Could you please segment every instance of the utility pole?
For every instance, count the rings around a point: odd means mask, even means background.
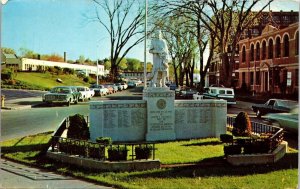
[[[145,34],[144,47],[144,89],[146,89],[147,85],[147,75],[146,77],[147,71],[147,16],[148,2],[149,1],[145,0],[145,29],[144,36]]]
[[[97,78],[96,76],[97,80],[97,87],[99,83],[98,84],[98,79],[99,75],[98,77],[99,73],[98,62],[99,60],[97,58]]]

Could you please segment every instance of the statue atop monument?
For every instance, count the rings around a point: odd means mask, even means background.
[[[155,38],[151,40],[151,44],[149,52],[154,55],[153,56],[153,63],[151,87],[168,87],[164,84],[166,84],[166,80],[168,76],[168,70],[169,54],[167,45],[166,40],[162,39],[162,35],[160,30],[155,31]]]

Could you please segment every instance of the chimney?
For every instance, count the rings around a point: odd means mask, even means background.
[[[66,62],[66,52],[64,52],[64,62]]]

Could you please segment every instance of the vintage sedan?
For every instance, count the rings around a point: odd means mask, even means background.
[[[186,88],[180,91],[180,96],[184,98],[187,98],[192,99],[194,94],[196,94],[198,91],[195,89],[190,88]]]
[[[109,92],[107,88],[106,88],[102,85],[92,84],[90,87],[90,89],[94,91],[94,95],[97,96],[106,96]]]
[[[262,104],[256,104],[252,105],[252,110],[255,112],[257,117],[260,117],[268,113],[286,113],[288,112],[298,104],[298,103],[299,102],[290,100],[274,99],[269,99],[266,103]]]
[[[87,87],[83,86],[76,86],[74,87],[78,90],[77,91],[81,93],[81,95],[79,99],[79,100],[84,101],[88,99],[89,100],[93,97],[95,92]]]
[[[53,88],[47,93],[42,96],[43,102],[50,103],[48,104],[53,104],[57,103],[64,104],[68,106],[72,103],[77,104],[80,98],[81,94],[80,91],[79,93],[75,87],[67,86],[58,86],[60,87],[55,87]]]
[[[263,118],[270,124],[284,128],[287,131],[293,133],[298,134],[298,121],[299,111],[299,107],[297,106],[288,113],[273,113],[267,114],[264,116],[261,117]]]

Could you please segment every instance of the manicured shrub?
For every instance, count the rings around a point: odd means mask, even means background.
[[[235,123],[233,124],[233,128],[232,132],[234,136],[250,136],[251,134],[251,124],[250,119],[247,113],[248,112],[240,112],[235,119]]]
[[[98,144],[99,145],[90,145],[88,149],[88,156],[91,158],[93,158],[101,160],[105,159],[105,147]]]
[[[151,157],[152,153],[152,147],[147,145],[141,145],[136,147],[135,146],[135,151],[136,159],[149,159]]]
[[[269,153],[270,148],[269,147],[269,143],[266,139],[265,141],[256,141],[252,143],[248,144],[244,146],[244,154],[250,154],[265,153]]]
[[[117,146],[119,147],[112,147],[108,149],[108,160],[111,161],[116,161],[127,160],[127,155],[128,149],[125,147],[121,147]]]
[[[232,143],[233,141],[233,136],[229,134],[221,134],[220,136],[220,140],[224,143]]]
[[[74,116],[69,116],[69,119],[70,123],[68,128],[67,137],[69,138],[85,140],[88,140],[90,137],[89,129],[86,121],[84,118],[84,116],[79,114],[75,114]]]
[[[86,75],[83,79],[84,82],[88,83],[90,80],[91,79],[87,76]]]
[[[224,146],[224,153],[226,157],[228,155],[241,154],[242,151],[242,147],[238,145],[227,145],[229,146]]]
[[[109,137],[97,137],[96,140],[97,143],[102,144],[107,146],[108,145],[112,144],[112,139]]]

